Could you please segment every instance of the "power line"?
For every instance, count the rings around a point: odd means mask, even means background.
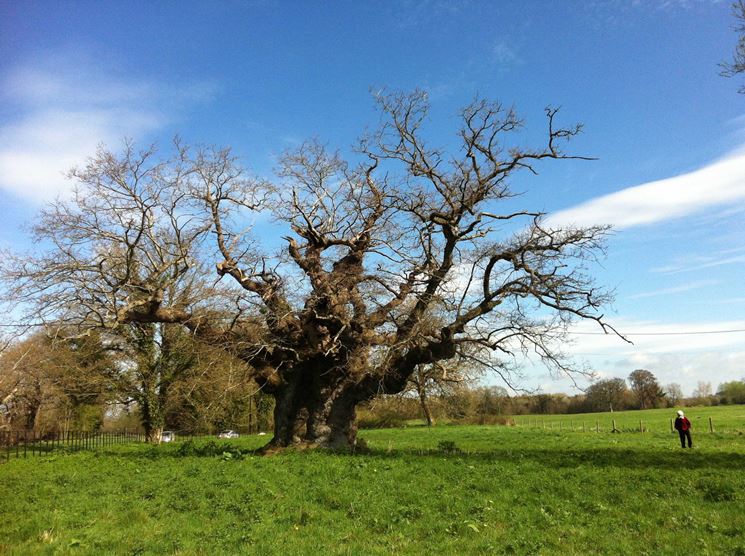
[[[745,331],[745,329],[730,329],[726,330],[689,331],[661,332],[619,332],[624,336],[659,336],[682,335],[693,335],[716,334],[741,333]],[[580,335],[612,335],[604,332],[588,332],[568,331],[567,334]]]

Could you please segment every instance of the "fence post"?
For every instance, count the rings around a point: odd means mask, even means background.
[[[670,418],[670,431],[671,433],[674,432],[673,420],[674,419]]]
[[[712,418],[710,417],[708,418],[709,424],[709,429],[712,434],[713,432],[713,425]]]
[[[614,433],[617,432],[616,423],[615,419],[612,419],[612,431],[610,431]]]
[[[599,420],[596,420],[596,433],[599,433]]]

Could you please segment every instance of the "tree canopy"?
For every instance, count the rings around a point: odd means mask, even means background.
[[[349,161],[316,140],[283,155],[273,182],[250,176],[228,149],[186,147],[178,141],[168,158],[127,144],[121,154],[102,149],[83,167],[70,172],[78,187],[70,199],[60,200],[42,212],[33,232],[45,251],[8,256],[4,276],[14,299],[25,303],[30,318],[84,330],[95,328],[121,334],[121,326],[180,325],[196,340],[218,346],[250,365],[259,388],[276,398],[274,447],[300,443],[337,447],[355,444],[355,407],[375,395],[401,392],[419,367],[458,359],[505,374],[515,353],[531,353],[558,373],[577,372],[560,350],[567,326],[576,319],[591,319],[606,333],[614,333],[601,312],[610,295],[595,284],[585,264],[602,255],[606,226],[557,229],[546,225],[541,211],[513,207],[518,200],[509,180],[518,172],[536,172],[540,161],[579,158],[563,152],[563,144],[581,131],[581,126],[559,127],[556,109],[548,108],[545,144],[537,148],[522,148],[514,139],[523,125],[514,110],[479,98],[460,112],[456,147],[446,151],[424,139],[429,106],[425,92],[379,94],[380,127],[362,137]],[[251,223],[269,217],[284,230],[282,239],[263,236]]]

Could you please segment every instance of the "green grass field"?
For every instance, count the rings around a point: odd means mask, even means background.
[[[676,417],[676,409],[659,409],[594,413],[567,415],[531,415],[514,417],[519,426],[553,429],[581,430],[583,426],[588,430],[595,430],[596,426],[602,431],[611,431],[614,419],[617,428],[629,432],[641,429],[652,432],[669,432],[671,428],[671,421]],[[745,433],[745,406],[730,405],[728,406],[698,407],[682,408],[691,422],[694,432],[702,433],[710,431],[709,418],[714,432]]]
[[[211,446],[206,439],[195,443],[189,456],[179,444],[157,447],[127,445],[86,452],[15,459],[0,465],[0,554],[614,554],[745,554],[745,435],[734,431],[736,423],[745,423],[745,407],[730,408],[733,432],[694,432],[695,450],[680,450],[676,436],[663,432],[609,434],[526,427],[453,426],[363,431],[370,454],[344,455],[321,452],[297,452],[265,457],[241,453],[261,445],[268,437],[247,437]]]

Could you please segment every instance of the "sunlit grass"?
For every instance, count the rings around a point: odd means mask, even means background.
[[[601,434],[511,427],[446,426],[362,431],[371,453],[348,455],[319,452],[286,453],[265,458],[249,454],[268,437],[247,437],[226,442],[210,456],[178,456],[179,444],[154,448],[138,445],[113,447],[101,452],[14,459],[0,467],[0,553],[97,554],[510,554],[745,554],[745,435],[697,433],[695,450],[681,450],[674,435],[665,432]]]
[[[519,426],[580,431],[584,428],[587,432],[599,428],[602,432],[612,430],[614,420],[617,428],[629,432],[642,430],[656,432],[670,432],[677,409],[682,409],[691,422],[695,433],[708,433],[710,429],[716,432],[745,432],[745,405],[729,405],[727,406],[712,406],[678,407],[671,409],[657,409],[557,415],[529,415],[514,417],[515,421]]]

